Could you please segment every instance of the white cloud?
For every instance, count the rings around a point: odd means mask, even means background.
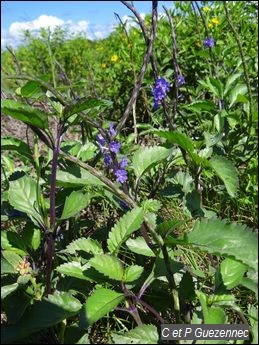
[[[31,33],[36,36],[39,34],[41,28],[49,28],[51,33],[56,27],[60,26],[67,29],[69,33],[74,34],[80,33],[84,33],[87,38],[92,39],[98,39],[106,37],[113,30],[115,26],[113,24],[103,25],[90,25],[90,22],[85,20],[74,22],[70,20],[65,21],[55,16],[41,15],[33,21],[16,22],[12,23],[8,29],[9,30],[3,29],[1,32],[1,47],[4,48],[8,45],[15,47],[24,42],[24,31],[28,30]]]
[[[124,24],[126,24],[126,30],[128,30],[132,27],[139,27],[139,25],[136,18],[133,19],[132,17],[128,15],[124,15],[121,19]],[[144,13],[140,13],[140,16],[144,21],[145,15]]]
[[[86,38],[93,40],[100,39],[107,37],[119,24],[119,22],[100,25],[101,24],[93,24],[88,21],[84,20],[76,22],[69,20],[64,21],[64,20],[55,16],[48,15],[42,14],[37,18],[33,20],[29,21],[17,22],[13,22],[7,30],[3,29],[1,32],[1,48],[4,49],[7,45],[15,48],[19,45],[25,42],[24,31],[28,31],[35,36],[38,36],[41,28],[50,29],[50,32],[53,32],[56,27],[60,26],[67,29],[69,33],[74,34],[80,33],[84,34]],[[138,27],[138,23],[129,16],[125,14],[122,18],[123,23],[126,23],[126,27],[127,31],[131,27]],[[141,13],[140,15],[143,20],[145,17],[145,13]]]

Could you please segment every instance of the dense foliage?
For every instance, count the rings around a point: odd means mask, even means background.
[[[60,28],[52,32],[42,29],[39,38],[25,32],[25,44],[14,50],[9,48],[2,52],[2,113],[26,124],[33,135],[33,140],[7,135],[1,137],[2,153],[2,256],[1,260],[2,343],[36,343],[85,344],[90,343],[159,344],[160,323],[208,324],[249,323],[251,340],[242,342],[257,344],[258,301],[257,206],[258,187],[257,172],[258,147],[257,142],[258,69],[257,42],[257,1],[224,2],[174,2],[174,8],[157,17],[157,3],[153,2],[153,12],[142,21],[136,9],[128,2],[123,2],[132,12],[132,17],[136,24],[129,29],[122,22],[108,38],[96,41],[88,40],[81,35],[72,35]]]

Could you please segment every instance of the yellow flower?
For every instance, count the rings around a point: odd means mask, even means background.
[[[102,63],[101,67],[104,68],[106,68],[106,64],[104,63]]]
[[[111,56],[111,61],[113,62],[117,62],[119,58],[118,55],[114,54]]]
[[[211,11],[211,8],[207,6],[206,6],[201,9],[205,12],[207,12]]]
[[[219,20],[216,18],[214,18],[210,21],[216,26],[219,24]]]

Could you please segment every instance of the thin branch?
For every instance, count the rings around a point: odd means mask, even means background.
[[[137,81],[134,86],[132,94],[125,111],[115,130],[116,130],[116,134],[118,134],[122,128],[126,121],[132,108],[132,107],[136,100],[143,80],[144,75],[146,71],[148,63],[150,59],[151,53],[152,55],[153,44],[156,32],[157,12],[157,1],[153,1],[152,19],[152,23],[151,34],[148,46],[147,47],[146,52],[143,59],[142,65]]]

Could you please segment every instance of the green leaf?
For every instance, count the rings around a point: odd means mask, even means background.
[[[63,211],[61,217],[61,219],[66,219],[74,216],[77,214],[87,206],[89,205],[91,199],[90,194],[86,194],[80,191],[74,191],[66,198]]]
[[[90,279],[86,276],[85,276],[83,272],[85,268],[81,266],[82,265],[78,262],[73,262],[75,261],[71,262],[65,263],[57,267],[56,270],[57,271],[62,274],[80,279],[87,280],[89,281]]]
[[[89,253],[94,254],[94,255],[103,253],[103,251],[101,245],[96,241],[88,237],[89,238],[80,238],[70,243],[64,251],[70,254],[75,254],[77,250],[78,251],[83,251]]]
[[[198,101],[193,102],[190,104],[189,104],[182,107],[188,110],[189,109],[196,112],[200,113],[202,111],[207,111],[209,112],[215,109],[215,104],[213,102],[207,101],[202,101],[198,100]]]
[[[19,139],[14,137],[8,136],[1,138],[1,150],[10,150],[15,151],[21,156],[27,158],[25,159],[29,159],[30,162],[33,162],[32,153],[30,148],[26,143]]]
[[[87,109],[91,109],[95,108],[100,109],[104,109],[111,106],[112,104],[112,102],[107,100],[103,100],[92,98],[82,98],[76,101],[72,104],[64,108],[64,109],[63,113],[65,118],[66,118],[74,114],[78,113]]]
[[[66,187],[74,187],[90,185],[99,186],[104,186],[104,183],[96,177],[87,171],[83,169],[78,170],[77,176],[66,171],[60,170],[57,173],[57,185],[68,188]]]
[[[16,269],[19,264],[23,261],[22,257],[21,257],[15,253],[11,251],[7,250],[4,250],[2,254],[3,256],[14,269]]]
[[[1,109],[4,114],[9,115],[14,118],[20,120],[25,123],[29,125],[32,125],[39,128],[44,129],[48,128],[48,115],[38,109],[32,107],[28,105],[25,105],[16,101],[12,100],[2,100],[1,103]]]
[[[35,251],[39,248],[41,241],[41,233],[40,229],[31,227],[26,227],[28,228],[25,228],[22,234],[24,242],[29,248],[34,250]]]
[[[115,292],[115,291],[105,288],[102,288],[95,290],[87,300],[82,309],[80,314],[80,318],[79,327],[82,328],[89,328],[87,327],[100,319],[108,313],[115,309],[119,303],[123,301],[125,298],[124,294]]]
[[[140,277],[144,269],[143,267],[136,265],[131,265],[125,269],[123,281],[127,283],[130,282],[134,281]]]
[[[176,144],[185,150],[189,153],[192,153],[194,150],[194,148],[192,140],[187,136],[183,133],[175,131],[176,132],[172,132],[163,130],[157,130],[153,132],[155,133],[154,134],[164,138],[170,143],[172,144]]]
[[[236,300],[234,295],[230,294],[216,294],[207,297],[207,304],[210,306],[218,306],[233,307],[235,304]]]
[[[12,265],[6,260],[2,258],[1,259],[1,275],[2,275],[10,273],[17,273]]]
[[[149,168],[153,166],[159,162],[166,159],[170,154],[172,152],[171,149],[167,149],[163,147],[157,146],[153,146],[155,147],[142,147],[139,149],[134,153],[132,162],[135,173],[138,178]]]
[[[237,74],[233,74],[228,77],[226,81],[224,92],[224,96],[226,96],[230,90],[231,90],[232,86],[235,82],[242,74],[240,73],[235,73]]]
[[[220,267],[220,271],[222,279],[224,284],[227,289],[231,289],[238,285],[242,280],[243,276],[247,269],[247,266],[243,264],[243,263],[230,258],[226,258],[221,262]]]
[[[4,328],[2,343],[10,343],[25,337],[42,329],[48,328],[57,324],[61,322],[61,321],[78,313],[81,307],[81,303],[74,297],[68,293],[62,292],[57,292],[53,295],[49,295],[48,298],[44,298],[40,301],[35,301],[32,307],[27,309],[23,316],[19,321],[19,323]]]
[[[160,233],[163,238],[166,238],[174,229],[178,228],[184,224],[185,224],[185,221],[181,220],[170,220],[159,224],[157,227],[157,231]]]
[[[45,94],[42,90],[41,84],[36,81],[29,81],[22,87],[21,88],[21,94],[23,97],[34,98],[38,98],[43,95]]]
[[[27,254],[27,253],[25,245],[22,239],[16,232],[10,231],[1,231],[1,245],[3,249],[7,249],[16,253],[22,256],[28,255]]]
[[[125,242],[131,234],[135,231],[139,229],[144,219],[144,213],[142,209],[142,208],[137,207],[128,212],[121,218],[119,220],[109,233],[109,237],[107,242],[109,251],[113,253],[117,253],[119,249],[123,242]]]
[[[228,223],[224,221],[216,219],[200,220],[194,225],[194,229],[187,235],[188,243],[193,245],[194,247],[198,247],[202,250],[217,255],[223,255],[227,257],[233,257],[237,260],[247,265],[255,270],[257,269],[258,259],[257,251],[258,243],[256,235],[247,227],[243,225],[234,223]]]
[[[229,101],[230,103],[229,108],[231,108],[233,104],[237,102],[238,100],[238,96],[243,96],[247,94],[247,86],[244,84],[237,84],[232,90],[229,95]]]
[[[138,254],[150,257],[155,257],[155,255],[153,251],[151,250],[142,236],[140,236],[133,239],[128,239],[126,242],[127,247],[133,252],[137,254]]]
[[[24,177],[18,179],[14,181],[10,181],[9,196],[9,201],[12,206],[16,209],[27,214],[37,226],[43,223],[43,221],[40,215],[39,206],[37,202],[37,183],[31,177],[27,176],[22,176]]]
[[[9,324],[13,324],[17,322],[22,316],[29,305],[32,298],[21,289],[17,289],[14,293],[10,295],[3,301],[3,305],[8,321]]]
[[[181,295],[184,299],[189,301],[193,299],[195,296],[195,286],[192,277],[189,272],[186,272],[184,273],[179,286],[179,291],[181,291]]]
[[[90,265],[93,267],[99,272],[107,276],[111,279],[122,281],[124,273],[124,270],[120,260],[119,259],[108,254],[98,254],[100,255],[94,257],[89,260]]]
[[[223,182],[224,183],[229,195],[232,197],[235,197],[237,192],[238,184],[238,175],[237,170],[231,161],[230,161],[224,157],[220,156],[215,156],[211,158],[209,162],[210,166],[216,173]]]
[[[195,292],[199,299],[202,307],[202,310],[205,324],[225,324],[226,322],[226,316],[224,312],[224,310],[219,307],[209,307],[208,304],[207,297],[203,292],[196,290]]]
[[[153,199],[147,199],[149,200],[144,200],[142,204],[141,205],[142,208],[145,213],[152,212],[158,212],[161,207],[162,206],[160,201]]]
[[[156,326],[152,325],[147,325],[143,324],[123,334],[120,334],[112,333],[112,337],[115,344],[157,344],[159,339],[159,338]]]
[[[1,287],[1,299],[3,299],[16,290],[19,286],[18,282],[13,284],[4,286]]]

